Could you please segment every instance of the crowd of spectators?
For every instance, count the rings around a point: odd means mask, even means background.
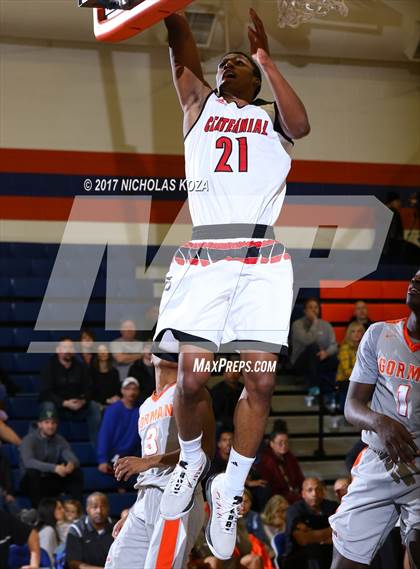
[[[60,421],[87,421],[90,441],[94,444],[99,472],[112,476],[114,463],[121,455],[140,456],[140,446],[137,432],[138,406],[154,391],[154,370],[149,345],[138,341],[133,321],[122,322],[120,337],[108,346],[102,343],[95,347],[94,334],[84,329],[79,337],[80,349],[77,355],[72,338],[63,338],[41,375],[40,412],[37,422],[23,440],[6,425],[7,413],[0,405],[0,440],[18,446],[22,471],[21,490],[31,499],[33,510],[19,511],[12,489],[10,466],[0,452],[0,527],[8,527],[8,543],[27,544],[29,561],[36,568],[42,547],[53,564],[55,557],[65,556],[68,569],[79,569],[84,566],[103,567],[111,543],[113,522],[110,518],[108,498],[97,491],[89,496],[83,513],[83,473],[78,460],[66,439],[58,433]],[[260,450],[246,484],[234,560],[221,562],[213,557],[207,547],[203,534],[194,547],[189,563],[190,568],[225,569],[240,567],[251,569],[313,569],[328,569],[331,562],[332,542],[328,518],[335,510],[348,488],[348,478],[338,479],[333,486],[336,501],[327,499],[325,483],[316,478],[305,478],[301,465],[289,447],[289,437],[286,424],[280,419]],[[325,393],[336,393],[342,409],[359,342],[371,322],[365,301],[357,301],[342,343],[338,346],[332,325],[321,318],[319,300],[311,298],[305,301],[303,317],[296,320],[291,327],[291,364],[309,392],[316,395],[321,385]],[[233,411],[244,389],[240,373],[225,372],[222,379],[211,390],[217,430],[217,449],[209,475],[225,471],[233,440]],[[6,376],[0,376],[0,402],[15,391]],[[135,480],[120,485],[119,490],[132,489]],[[6,557],[5,546],[0,547],[0,561]],[[62,502],[58,499],[63,494],[70,498]],[[0,531],[0,544],[4,532]]]

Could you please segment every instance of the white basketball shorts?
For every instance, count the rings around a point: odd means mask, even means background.
[[[287,346],[293,298],[293,273],[291,259],[282,244],[272,239],[219,239],[211,241],[201,241],[193,240],[180,247],[175,254],[166,277],[155,336],[154,351],[178,353],[179,341],[198,340],[194,344],[204,340],[203,347],[217,352],[220,345],[235,342],[240,346],[257,343],[266,351],[280,352],[281,346]]]

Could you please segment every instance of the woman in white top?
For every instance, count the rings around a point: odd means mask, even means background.
[[[55,498],[43,498],[40,502],[38,508],[39,521],[37,527],[39,533],[40,547],[46,551],[50,558],[52,566],[54,566],[54,554],[60,543],[57,527],[57,523],[64,518],[64,509],[61,502]]]

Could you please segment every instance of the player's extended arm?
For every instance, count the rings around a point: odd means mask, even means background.
[[[248,34],[252,56],[258,63],[261,67],[274,95],[281,125],[286,134],[291,138],[296,139],[306,136],[310,132],[310,127],[306,111],[302,102],[296,93],[280,72],[271,58],[269,53],[268,40],[264,28],[263,23],[255,11],[251,8],[249,12],[255,28],[248,27]]]
[[[146,471],[152,468],[165,468],[177,464],[179,457],[179,450],[164,454],[159,454],[143,457],[142,458],[133,456],[120,458],[116,463],[115,470],[115,476],[118,481],[124,480],[126,481],[132,476]]]
[[[295,540],[299,546],[305,546],[311,544],[319,544],[327,542],[330,542],[332,534],[331,528],[327,528],[316,530],[311,529],[304,524],[298,524],[296,528],[293,532],[293,536]]]
[[[412,463],[416,456],[420,455],[419,451],[413,439],[413,435],[409,433],[403,425],[397,421],[385,415],[376,412],[370,409],[368,405],[372,398],[375,387],[375,384],[367,384],[351,381],[350,384],[345,406],[345,417],[348,422],[360,429],[374,431],[383,443],[389,455],[395,464],[400,460],[405,463]]]
[[[202,70],[197,47],[187,20],[184,13],[178,12],[164,19],[168,32],[168,37],[170,52],[170,57],[174,83],[182,109],[185,112],[195,104],[200,104],[211,89],[211,87],[205,82]]]

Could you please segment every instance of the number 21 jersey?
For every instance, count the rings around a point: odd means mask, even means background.
[[[185,138],[185,168],[189,191],[188,196],[191,217],[194,226],[238,223],[274,225],[280,213],[286,190],[286,178],[291,166],[291,159],[289,153],[292,143],[282,132],[274,104],[259,99],[240,108],[236,102],[229,102],[212,91],[206,99],[200,115]]]

